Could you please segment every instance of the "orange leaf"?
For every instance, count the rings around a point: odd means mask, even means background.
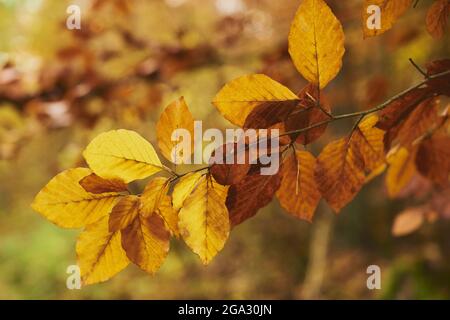
[[[110,192],[120,192],[127,191],[127,184],[123,181],[119,179],[105,179],[98,176],[94,173],[93,173],[80,180],[80,184],[86,191],[91,193],[98,194]]]
[[[283,166],[281,186],[277,192],[277,197],[282,207],[288,212],[298,218],[311,222],[315,211],[321,196],[316,184],[314,177],[314,172],[316,164],[316,160],[312,154],[306,151],[297,151],[293,153],[284,161]]]
[[[398,237],[407,235],[417,230],[421,227],[424,222],[424,208],[410,208],[405,210],[396,216],[391,231],[392,235]]]
[[[426,24],[428,32],[435,38],[438,39],[442,38],[443,35],[447,26],[447,22],[450,11],[450,0],[438,0],[433,3],[428,11],[426,19]]]
[[[391,198],[397,197],[400,193],[408,184],[413,178],[417,172],[415,166],[415,160],[417,149],[416,147],[411,150],[404,148],[394,148],[387,156],[387,161],[389,165],[386,176],[385,181],[388,193]]]

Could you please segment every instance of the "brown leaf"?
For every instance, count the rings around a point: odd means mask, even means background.
[[[434,38],[439,39],[443,37],[445,30],[447,26],[447,22],[450,12],[450,0],[436,0],[431,6],[427,13],[426,22],[427,30]]]
[[[450,73],[446,75],[433,79],[432,79],[427,82],[428,87],[432,90],[438,94],[444,94],[450,97]],[[426,65],[427,71],[428,76],[439,74],[450,70],[450,59],[445,59],[441,60],[437,60],[431,62]]]
[[[140,208],[140,202],[139,197],[132,195],[123,198],[115,205],[110,214],[109,219],[109,232],[115,232],[121,230],[127,227],[134,219],[139,212]]]
[[[321,94],[319,100],[318,88],[312,84],[308,84],[298,95],[301,100],[296,109],[292,111],[285,123],[285,130],[289,132],[309,127],[330,119],[330,117],[317,106],[319,101],[322,108],[329,113],[331,109],[329,104],[324,96]],[[325,131],[327,127],[327,124],[322,125],[299,134],[292,134],[291,139],[296,140],[297,143],[307,145],[318,139]]]
[[[314,172],[316,164],[316,159],[312,154],[306,151],[297,151],[293,153],[284,161],[283,166],[281,186],[276,194],[282,207],[289,213],[298,218],[311,222],[315,211],[321,196],[316,184],[314,177]]]
[[[351,139],[341,138],[330,143],[326,146],[317,159],[317,163],[315,173],[315,177],[320,193],[334,211],[337,213],[347,204],[352,200],[359,191],[365,182],[364,165],[364,159],[357,149],[352,147],[352,143]]]
[[[450,136],[443,132],[439,131],[429,137],[425,138],[419,145],[416,160],[417,169],[421,174],[440,186],[443,187],[447,186],[449,181],[450,167]]]
[[[104,179],[98,176],[94,172],[80,180],[80,184],[86,191],[94,194],[98,194],[110,192],[120,192],[127,191],[127,184],[123,181],[119,179]]]
[[[285,100],[287,101],[264,102],[259,105],[254,109],[251,112],[247,117],[244,124],[244,128],[265,129],[270,127],[277,123],[282,122],[286,120],[290,113],[294,110],[298,103],[298,101],[294,100]]]
[[[230,221],[233,226],[237,225],[254,216],[259,209],[270,203],[281,183],[281,169],[275,175],[261,175],[257,166],[252,166],[252,168],[246,177],[240,182],[230,187],[226,201],[226,205],[229,211]]]
[[[244,144],[230,143],[232,144],[225,144],[216,149],[212,155],[217,159],[221,159],[221,163],[213,163],[209,171],[218,183],[224,185],[230,185],[238,183],[246,176],[251,166],[249,157]],[[238,156],[240,152],[243,155],[241,160]]]

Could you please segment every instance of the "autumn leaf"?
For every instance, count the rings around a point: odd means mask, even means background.
[[[431,6],[428,11],[426,19],[426,26],[428,31],[434,38],[439,39],[443,37],[447,24],[448,19],[450,12],[450,0],[436,0]]]
[[[293,111],[298,103],[298,100],[291,100],[287,101],[284,101],[277,104],[273,102],[265,103],[259,105],[250,112],[246,119],[243,127],[247,129],[251,128],[258,129],[266,129],[276,124],[284,121],[288,118],[289,114]]]
[[[407,10],[412,4],[413,0],[365,0],[365,3],[363,7],[362,18],[363,29],[364,33],[364,37],[371,37],[380,35],[391,29],[396,22]],[[374,14],[373,12],[368,12],[368,7],[372,5],[377,5],[380,9],[380,14],[381,24],[379,29],[377,28],[369,29],[367,25],[368,20],[370,20],[370,16]]]
[[[199,172],[189,173],[184,176],[180,178],[179,182],[176,184],[172,193],[172,203],[175,210],[180,210],[182,207],[186,199],[192,192],[196,187],[200,180],[203,174]]]
[[[322,196],[327,202],[333,210],[337,213],[355,197],[365,182],[364,165],[364,160],[358,149],[354,148],[351,139],[345,138],[341,138],[330,143],[324,148],[317,159],[317,163],[315,173],[315,177],[318,188]]]
[[[289,53],[297,69],[307,81],[317,85],[322,89],[332,80],[336,77],[342,66],[342,58],[345,52],[344,43],[344,33],[341,24],[326,3],[322,0],[304,0],[300,5],[291,26],[288,40],[289,44]]]
[[[217,183],[212,176],[206,175],[201,177],[192,193],[186,199],[179,213],[179,226],[182,237],[186,243],[200,258],[205,265],[209,263],[214,257],[223,247],[229,235],[230,226],[228,212],[225,202],[228,187],[223,186]]]
[[[256,74],[239,77],[225,85],[214,98],[213,103],[224,117],[232,123],[241,127],[244,126],[246,118],[254,109],[263,105],[267,106],[266,108],[282,108],[286,105],[290,106],[298,101],[298,97],[286,87],[266,76],[261,74]]]
[[[96,222],[86,226],[85,230],[79,236],[76,247],[77,257],[77,263],[80,268],[82,280],[85,285],[93,284],[105,281],[109,279],[122,270],[130,263],[121,244],[121,236],[120,232],[109,232],[108,217],[106,216]]]
[[[177,143],[177,138],[172,136],[174,131],[178,129],[186,129],[190,134],[191,141],[190,142],[192,152],[193,152],[194,138],[194,119],[188,108],[183,96],[167,106],[160,117],[156,127],[156,131],[159,149],[165,158],[172,162],[177,163],[176,159],[183,159],[183,154],[179,153],[183,150],[177,150],[175,154],[172,154]]]
[[[235,226],[256,215],[259,209],[270,203],[281,184],[281,169],[275,175],[261,175],[258,166],[254,165],[245,178],[237,184],[231,186],[228,193],[226,204],[229,211],[231,226]]]
[[[91,193],[98,194],[109,192],[122,192],[127,191],[127,184],[119,179],[112,179],[110,180],[102,178],[93,173],[80,180],[80,184],[86,191]]]
[[[141,206],[139,197],[134,195],[130,195],[125,197],[124,197],[115,205],[110,214],[109,221],[109,231],[112,232],[120,231],[130,225],[139,212]]]
[[[409,208],[398,214],[395,218],[391,231],[392,235],[396,237],[405,236],[412,233],[420,228],[425,221],[424,216],[424,208]]]
[[[152,145],[146,140],[134,131],[119,129],[121,130],[114,130],[103,133],[96,137],[88,146],[83,153],[83,155],[91,169],[99,176],[106,179],[121,179],[127,183],[134,180],[146,178],[162,170],[162,165]]]
[[[315,211],[321,197],[314,178],[314,172],[316,164],[316,159],[312,154],[306,151],[297,151],[293,153],[284,161],[283,166],[282,179],[280,187],[276,194],[282,207],[289,213],[298,218],[311,222]]]
[[[378,116],[374,115],[370,115],[361,121],[355,130],[351,138],[353,146],[352,147],[357,149],[363,158],[365,171],[371,173],[378,170],[379,168],[384,166],[385,162],[385,158],[384,145],[383,141],[385,132],[382,130],[375,127],[375,126],[378,121]]]
[[[404,189],[414,176],[416,174],[415,159],[417,148],[413,148],[410,150],[402,147],[400,148],[396,148],[390,151],[387,156],[387,161],[389,165],[386,176],[385,181],[387,189],[388,195],[392,198],[397,197],[403,189]]]
[[[121,240],[122,246],[125,251],[128,258],[143,270],[151,274],[153,274],[160,268],[166,257],[169,251],[169,244],[170,234],[166,229],[163,219],[157,214],[144,215],[139,212],[128,226],[121,231]]]
[[[173,209],[171,196],[168,194],[170,185],[168,178],[158,177],[153,179],[149,182],[141,196],[142,207],[141,211],[144,216],[149,216],[153,214],[159,215],[163,220],[167,230],[169,230],[171,234],[178,237],[179,233],[178,224],[178,215],[177,210]]]
[[[438,77],[440,78],[430,79],[427,82],[427,87],[434,92],[438,94],[442,94],[450,96],[450,72],[444,76]],[[443,59],[441,60],[436,60],[431,62],[426,65],[427,73],[428,76],[431,76],[450,71],[450,59]]]
[[[216,149],[212,156],[221,160],[221,163],[213,163],[210,168],[210,172],[218,183],[224,185],[230,185],[235,184],[242,180],[247,174],[251,166],[250,161],[249,152],[245,150],[245,145],[242,143],[242,147],[236,143],[231,143],[229,144],[225,144]],[[244,154],[243,161],[239,161],[238,157],[239,153]],[[239,150],[241,148],[244,150]]]
[[[316,125],[330,119],[329,115],[331,110],[329,103],[322,93],[319,98],[318,89],[309,83],[299,94],[300,102],[295,110],[291,112],[285,123],[285,130],[289,132],[306,128]],[[323,135],[327,127],[327,123],[314,128],[304,131],[306,132],[292,134],[290,137],[298,143],[306,145],[312,143]]]
[[[419,173],[426,177],[441,187],[445,187],[449,184],[450,166],[450,136],[446,133],[439,130],[432,135],[423,139],[419,145],[416,158],[416,163]]]
[[[36,196],[31,206],[35,210],[52,222],[61,227],[66,228],[79,228],[89,224],[93,223],[109,213],[116,203],[121,195],[119,192],[110,192],[98,194],[89,193],[83,189],[79,182],[84,178],[92,174],[92,171],[86,168],[77,168],[67,170],[55,176]]]

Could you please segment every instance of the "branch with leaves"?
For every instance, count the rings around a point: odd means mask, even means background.
[[[36,196],[32,207],[53,223],[64,228],[85,228],[78,239],[76,251],[84,285],[108,280],[132,262],[151,275],[158,270],[168,253],[170,237],[180,238],[207,265],[224,246],[233,227],[254,216],[276,196],[284,209],[297,218],[312,222],[320,199],[324,199],[336,213],[352,201],[364,185],[387,170],[386,185],[390,196],[395,197],[418,173],[440,188],[447,188],[450,171],[450,141],[447,112],[440,112],[438,96],[450,94],[450,60],[440,60],[429,63],[422,82],[396,95],[380,105],[368,110],[333,116],[331,104],[322,90],[340,73],[344,51],[344,31],[340,23],[324,0],[304,0],[296,13],[289,36],[289,52],[296,69],[310,83],[297,94],[264,74],[247,75],[230,81],[218,93],[212,102],[221,114],[232,123],[244,129],[279,129],[281,148],[277,151],[283,160],[279,171],[273,175],[261,175],[260,170],[262,163],[216,163],[185,173],[178,173],[175,165],[164,166],[152,145],[137,133],[129,130],[115,130],[100,134],[88,145],[83,154],[89,168],[69,169],[57,175]],[[180,98],[165,109],[157,123],[157,139],[161,154],[170,162],[173,148],[172,131],[184,127],[194,137],[194,120],[184,99]],[[317,157],[298,146],[309,145],[323,135],[329,123],[339,120],[358,117],[357,121],[348,136],[328,143]],[[390,28],[401,10],[389,0],[383,9],[387,16],[395,18],[384,22],[383,32]],[[127,189],[129,182],[152,177],[142,193],[134,195]]]

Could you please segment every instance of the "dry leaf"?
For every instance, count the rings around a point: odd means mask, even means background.
[[[442,38],[447,27],[447,22],[450,12],[450,0],[436,0],[431,6],[428,11],[426,19],[426,24],[428,32],[435,38],[438,39]]]
[[[114,179],[108,180],[100,177],[93,173],[80,180],[80,184],[86,191],[91,193],[98,194],[109,192],[122,192],[127,191],[127,184],[119,179]]]
[[[311,222],[315,211],[321,196],[316,184],[314,177],[314,172],[316,164],[316,159],[312,154],[306,151],[297,151],[293,153],[284,161],[283,168],[281,185],[277,193],[277,197],[282,207],[289,213],[298,218]]]

